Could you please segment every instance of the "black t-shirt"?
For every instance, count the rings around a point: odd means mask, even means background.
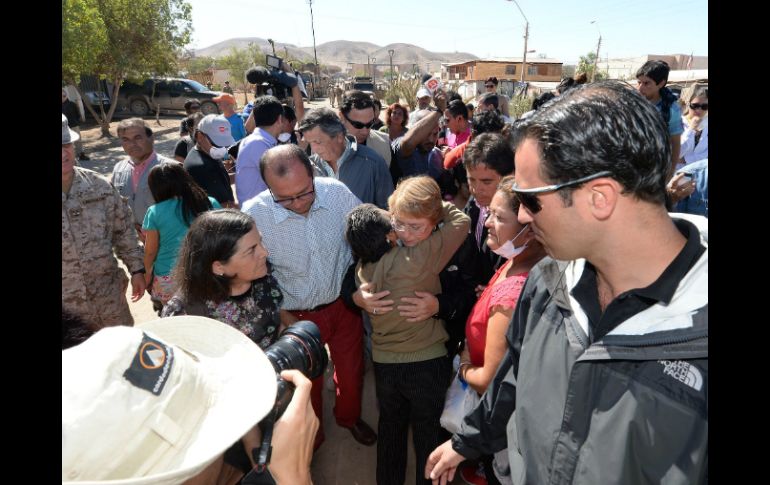
[[[67,117],[68,125],[71,128],[78,127],[81,121],[80,113],[78,108],[76,104],[69,100],[67,100],[62,103],[62,113]]]
[[[223,205],[228,202],[234,202],[234,197],[230,183],[229,176],[221,161],[214,159],[207,154],[194,147],[188,154],[184,162],[184,167],[192,177],[204,190],[208,195],[216,199],[219,203]]]
[[[174,156],[179,156],[185,159],[194,146],[192,139],[188,136],[184,136],[179,140],[177,142],[174,149]]]

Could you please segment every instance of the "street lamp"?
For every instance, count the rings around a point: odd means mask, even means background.
[[[595,82],[594,81],[596,73],[599,55],[599,51],[601,43],[602,37],[601,38],[601,33],[598,26],[598,21],[594,20],[589,23],[596,25],[599,35],[593,69],[591,77],[591,82]]]
[[[393,86],[393,56],[395,52],[394,49],[390,49],[389,48],[388,53],[390,57],[390,80],[391,90]]]
[[[521,9],[516,0],[506,0],[508,1],[512,1],[517,7],[524,18],[526,22],[524,40],[524,46],[522,66],[522,71],[520,81],[524,83],[524,79],[526,68],[527,42],[528,42],[528,27],[529,25],[528,20]]]

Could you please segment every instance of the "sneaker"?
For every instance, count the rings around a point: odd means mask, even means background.
[[[467,463],[459,470],[459,474],[464,483],[471,485],[487,485],[487,481],[481,464]]]

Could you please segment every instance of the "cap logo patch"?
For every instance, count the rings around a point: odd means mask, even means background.
[[[160,395],[167,381],[174,364],[174,356],[173,349],[162,342],[152,338],[143,332],[143,338],[137,349],[136,353],[129,368],[124,372],[123,377],[135,386],[150,392],[155,395]]]
[[[218,128],[220,133],[225,133],[226,129],[224,126],[221,126]]]

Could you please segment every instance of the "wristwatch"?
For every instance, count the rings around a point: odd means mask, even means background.
[[[131,273],[132,276],[139,274],[146,274],[146,270],[143,266],[142,268],[132,272]]]

